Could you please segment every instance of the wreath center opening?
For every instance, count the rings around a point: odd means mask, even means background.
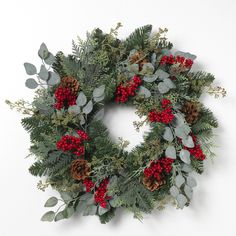
[[[108,128],[111,139],[115,142],[118,142],[120,138],[124,140],[129,142],[129,144],[125,149],[126,151],[131,152],[133,148],[137,146],[143,142],[144,140],[143,138],[144,134],[150,131],[150,126],[145,123],[137,130],[134,124],[134,122],[142,122],[144,119],[144,117],[141,118],[135,113],[136,109],[131,106],[114,104],[112,105],[106,106],[105,110],[105,114],[103,120],[103,122],[106,126]]]

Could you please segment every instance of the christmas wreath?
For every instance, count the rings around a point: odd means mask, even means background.
[[[161,29],[157,32],[152,33],[152,25],[147,25],[137,29],[125,40],[117,39],[117,31],[121,25],[120,23],[108,33],[104,33],[98,28],[87,34],[87,40],[79,39],[72,43],[74,53],[67,55],[60,51],[54,56],[48,49],[45,44],[41,44],[38,54],[42,61],[42,65],[38,71],[32,63],[24,63],[26,73],[31,77],[26,80],[25,85],[31,89],[35,89],[35,97],[31,103],[21,100],[14,103],[7,101],[9,105],[26,115],[22,120],[22,125],[30,134],[31,143],[30,152],[36,159],[29,169],[30,173],[35,176],[43,177],[38,184],[38,188],[44,191],[49,186],[59,192],[60,197],[51,197],[45,202],[45,207],[56,207],[56,211],[50,210],[41,217],[43,221],[57,221],[71,217],[74,213],[80,213],[84,215],[98,215],[102,223],[108,222],[115,214],[116,208],[124,208],[134,213],[134,217],[141,219],[143,213],[150,213],[154,208],[161,209],[168,203],[174,204],[178,209],[189,205],[196,182],[193,176],[194,172],[201,174],[204,169],[204,160],[214,155],[211,150],[213,131],[218,125],[217,121],[210,110],[203,105],[200,99],[201,93],[206,92],[216,97],[225,96],[225,90],[221,87],[211,85],[215,78],[212,74],[200,71],[196,72],[191,70],[196,56],[179,51],[171,52],[172,45],[166,38],[167,29]],[[144,137],[144,142],[137,146],[130,152],[124,151],[129,142],[121,139],[117,144],[111,140],[108,129],[103,121],[104,109],[112,103],[124,104],[135,107],[137,113],[143,120],[134,123],[137,130],[145,123],[150,124],[150,131]]]

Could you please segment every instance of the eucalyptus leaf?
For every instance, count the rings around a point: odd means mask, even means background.
[[[184,172],[189,173],[193,171],[192,167],[190,165],[184,164],[183,165],[181,170]]]
[[[193,191],[193,190],[190,186],[186,185],[184,187],[184,191],[186,195],[189,199],[192,199]]]
[[[188,176],[187,179],[187,185],[193,188],[197,186],[197,182],[196,181],[192,176]]]
[[[159,77],[155,74],[151,75],[147,75],[143,77],[143,79],[145,82],[149,82],[150,83],[155,81],[155,80]]]
[[[44,60],[47,65],[51,65],[55,62],[55,58],[52,53],[49,52],[48,55],[48,57]]]
[[[52,222],[53,221],[55,216],[55,212],[53,211],[48,211],[50,212],[46,212],[41,218],[41,221],[45,221]]]
[[[156,69],[155,76],[156,74],[158,78],[163,79],[169,78],[169,74],[166,72],[160,69],[158,69],[157,71]]]
[[[177,53],[176,51],[174,55],[177,56],[185,57],[187,59],[195,60],[196,59],[196,55],[191,54],[191,53],[179,51],[177,51]]]
[[[66,203],[70,202],[73,198],[69,193],[65,192],[60,192],[60,194],[62,198]]]
[[[84,106],[86,104],[87,100],[87,99],[84,93],[81,91],[78,95],[76,102],[77,105],[80,106]]]
[[[99,87],[94,89],[93,92],[93,97],[97,97],[95,98],[100,97],[104,94],[105,90],[105,85],[103,85],[99,86]]]
[[[187,198],[182,194],[179,194],[176,198],[179,208],[183,209],[187,202]]]
[[[174,138],[171,130],[169,127],[165,127],[165,130],[163,136],[164,139],[169,142],[172,142]]]
[[[193,148],[194,147],[194,143],[192,138],[189,134],[188,136],[182,139],[182,141],[183,145],[189,148]]]
[[[93,99],[95,102],[99,102],[104,100],[105,96],[105,94],[101,95],[103,96],[98,97],[94,97]]]
[[[83,216],[94,215],[96,214],[97,210],[97,206],[95,205],[90,205],[86,207],[84,211]]]
[[[176,159],[176,150],[174,146],[168,146],[166,150],[165,151],[165,156],[172,159]]]
[[[30,78],[26,80],[25,85],[27,88],[34,89],[38,87],[38,84],[35,79],[31,78]]]
[[[139,72],[139,65],[137,64],[132,64],[128,66],[128,70],[133,73],[136,74]]]
[[[98,213],[100,216],[104,214],[110,210],[110,206],[109,205],[105,208],[104,208],[100,206],[98,208]]]
[[[104,108],[103,108],[97,112],[94,117],[94,119],[98,121],[103,119],[105,111],[104,112]]]
[[[67,218],[69,218],[73,215],[75,211],[73,206],[69,206],[71,207],[68,207],[65,209],[67,214]]]
[[[56,197],[52,197],[48,199],[45,204],[44,207],[54,207],[56,204],[57,206],[58,200]]]
[[[44,44],[46,43],[42,43],[40,46],[39,51],[38,49],[38,54],[41,59],[45,59],[49,56],[49,52],[46,45]]]
[[[80,113],[81,111],[80,107],[77,105],[72,105],[74,106],[70,106],[68,109],[68,111],[71,115],[72,114],[76,115]]]
[[[176,88],[176,87],[172,80],[168,78],[165,78],[163,81],[166,86],[170,89]]]
[[[170,194],[174,197],[176,198],[179,194],[179,190],[176,186],[172,186],[170,189]]]
[[[145,63],[142,68],[141,74],[149,75],[153,74],[154,70],[154,65],[153,67],[152,63]]]
[[[83,109],[83,113],[88,114],[92,111],[93,107],[93,103],[92,100],[90,100]]]
[[[87,208],[87,204],[86,201],[80,201],[77,206],[76,208],[76,212],[83,213],[81,212],[85,212],[83,211]]]
[[[49,73],[45,66],[46,65],[41,65],[39,74],[38,74],[40,78],[41,79],[45,81],[47,81],[48,77],[49,77]]]
[[[145,98],[147,98],[151,96],[151,92],[146,88],[144,86],[140,86],[138,93],[140,95],[144,95]]]
[[[158,87],[159,92],[162,94],[168,93],[167,92],[171,89],[167,86],[166,85],[164,82],[160,82],[157,87]]]
[[[187,164],[190,164],[191,163],[190,156],[190,152],[188,150],[182,149],[180,152],[179,156],[182,161]]]
[[[191,131],[190,127],[188,125],[184,124],[183,124],[179,126],[178,126],[175,128],[175,132],[176,136],[182,139],[188,138],[187,137],[188,135]]]
[[[179,188],[185,183],[185,180],[183,176],[179,174],[179,175],[176,176],[175,181],[176,186]]]
[[[55,85],[59,83],[60,81],[60,77],[57,73],[53,72],[49,72],[49,80],[47,81],[48,85],[54,86]]]
[[[67,218],[67,216],[65,210],[58,212],[55,217],[54,221],[56,222]]]
[[[29,63],[25,62],[27,63],[24,63],[25,70],[28,75],[35,75],[37,73],[37,69],[36,68],[33,64]]]

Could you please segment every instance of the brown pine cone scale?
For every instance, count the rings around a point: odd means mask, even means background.
[[[198,104],[194,102],[187,101],[187,103],[186,101],[182,107],[181,111],[185,114],[185,120],[188,122],[186,123],[192,124],[196,123],[197,119],[198,120],[200,113]]]
[[[88,162],[86,160],[82,159],[77,159],[73,161],[71,165],[71,174],[74,179],[79,180],[83,180],[87,178],[88,176],[89,178],[90,172],[90,166]]]
[[[154,191],[161,187],[161,186],[165,184],[165,181],[163,180],[157,181],[154,177],[150,177],[144,176],[143,180],[143,184],[147,187],[146,188],[153,192]]]
[[[80,87],[77,79],[71,76],[65,76],[67,77],[63,77],[61,80],[61,83],[62,87],[66,87],[70,88],[71,91],[73,95],[77,95],[79,90],[79,86]]]

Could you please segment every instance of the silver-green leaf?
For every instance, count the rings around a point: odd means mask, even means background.
[[[60,81],[60,77],[57,73],[53,72],[49,72],[49,80],[47,81],[48,85],[54,86],[55,85],[59,83]]]
[[[155,80],[159,77],[155,74],[151,75],[147,75],[143,77],[143,79],[145,82],[149,82],[150,83],[155,81]]]
[[[109,205],[105,208],[104,208],[100,206],[98,208],[98,213],[100,216],[104,214],[110,210],[110,206]]]
[[[47,81],[48,77],[49,77],[49,73],[45,66],[46,65],[41,65],[39,74],[38,74],[40,78],[41,79],[45,81]]]
[[[187,177],[187,185],[193,188],[197,186],[197,183],[195,179],[191,176]]]
[[[176,198],[179,194],[179,190],[176,186],[172,186],[170,189],[170,194],[174,197]]]
[[[44,207],[54,207],[56,204],[57,206],[58,200],[56,197],[52,197],[48,199],[45,204]]]
[[[168,78],[165,78],[163,81],[166,86],[170,89],[176,88],[176,87],[172,80]]]
[[[70,106],[68,109],[68,112],[71,114],[78,115],[81,111],[80,107],[77,105],[72,105],[74,106]]]
[[[44,60],[47,65],[51,65],[55,62],[55,58],[52,53],[49,52],[48,55],[48,57]]]
[[[46,212],[41,218],[41,221],[45,221],[52,222],[53,221],[55,216],[55,212],[53,211],[48,211],[50,212]]]
[[[103,85],[99,86],[99,87],[94,89],[93,92],[93,97],[95,98],[96,96],[96,98],[99,97],[100,97],[104,94],[105,90],[105,85]]]
[[[153,74],[154,70],[154,65],[153,67],[152,63],[145,63],[142,68],[142,69],[141,73],[146,75],[150,75]]]
[[[166,85],[164,82],[160,82],[157,87],[158,87],[159,92],[162,94],[168,93],[167,92],[171,89],[167,86]]]
[[[171,130],[169,127],[165,127],[165,130],[163,136],[164,139],[169,142],[172,142],[174,138]]]
[[[174,146],[168,146],[166,150],[165,151],[165,156],[172,159],[176,159],[176,150]]]
[[[186,185],[184,187],[184,191],[186,195],[189,199],[191,199],[193,194],[193,190],[190,186]]]
[[[38,87],[38,84],[35,79],[31,78],[30,78],[26,80],[25,85],[26,87],[30,89],[34,89]]]
[[[38,49],[38,54],[41,59],[45,59],[49,56],[49,52],[46,45],[44,44],[46,43],[42,43],[40,46],[39,51]]]
[[[190,152],[188,150],[182,149],[179,154],[180,159],[184,162],[184,163],[189,164],[191,163],[190,156]]]
[[[151,92],[146,88],[142,86],[140,86],[138,93],[140,95],[144,95],[145,98],[147,98],[151,96]]]
[[[94,215],[96,214],[97,210],[97,206],[95,205],[91,205],[87,206],[87,207],[84,211],[83,216]]]
[[[92,100],[90,100],[83,109],[83,113],[88,114],[92,111],[93,107],[93,103]]]
[[[87,100],[87,99],[84,93],[81,91],[78,95],[76,102],[77,105],[80,106],[84,106],[86,104]]]
[[[185,183],[185,180],[183,176],[179,174],[179,175],[176,176],[175,181],[176,186],[179,188]]]
[[[182,141],[183,145],[189,148],[193,148],[194,147],[194,143],[192,138],[189,134],[188,136],[182,139]]]
[[[179,208],[183,209],[187,202],[187,198],[182,194],[179,194],[176,198]]]
[[[67,218],[67,214],[65,210],[58,212],[55,217],[54,221],[56,222]]]
[[[99,102],[104,100],[105,96],[105,94],[101,95],[103,96],[98,97],[94,97],[93,99],[95,102]]]
[[[166,72],[160,69],[158,69],[155,73],[156,76],[157,74],[157,77],[161,79],[165,79],[169,77],[169,74]]]
[[[33,64],[29,63],[25,62],[27,63],[24,63],[25,70],[28,75],[35,75],[37,73],[37,69],[36,68]]]

